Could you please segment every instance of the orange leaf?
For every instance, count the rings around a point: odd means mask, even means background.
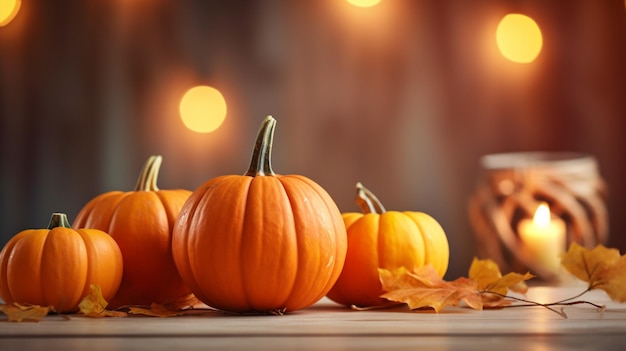
[[[469,274],[469,278],[477,282],[481,290],[492,292],[502,295],[507,295],[509,290],[521,293],[525,293],[528,289],[525,283],[525,281],[534,277],[531,273],[522,274],[511,272],[502,277],[502,275],[499,268],[495,262],[489,259],[481,260],[474,258],[470,267]]]
[[[35,322],[39,321],[47,315],[51,311],[51,307],[46,307],[35,305],[27,305],[16,303],[11,304],[0,304],[0,311],[7,315],[9,322],[35,321]]]
[[[604,290],[610,297],[614,301],[622,303],[626,302],[626,256],[622,256],[619,260],[605,269],[603,274],[601,275],[602,279],[596,286],[597,289]]]
[[[189,295],[181,297],[175,300],[162,304],[152,303],[149,309],[148,308],[137,306],[130,306],[129,311],[130,314],[134,314],[158,317],[169,317],[193,314],[200,314],[207,311],[214,312],[218,311],[203,303],[193,294],[189,294]]]
[[[589,283],[589,289],[600,289],[605,291],[609,296],[613,300],[621,303],[626,302],[626,256],[620,256],[619,250],[611,248],[607,248],[601,244],[592,249],[585,248],[576,243],[572,243],[567,253],[562,256],[561,263],[566,269],[579,279]]]
[[[150,308],[134,307],[130,307],[129,313],[132,314],[144,315],[158,317],[171,317],[185,314],[184,310],[170,310],[165,305],[153,303]]]
[[[399,302],[407,304],[410,309],[415,309],[429,307],[439,312],[447,306],[458,306],[462,300],[470,307],[476,309],[482,309],[482,301],[475,282],[465,278],[460,278],[454,281],[450,282],[445,281],[439,277],[435,269],[432,266],[428,265],[419,269],[415,272],[410,272],[402,267],[394,271],[379,269],[380,280],[384,291],[388,291],[380,296],[391,301]]]
[[[203,308],[207,306],[198,299],[194,294],[191,293],[185,296],[180,297],[172,301],[162,304],[162,306],[171,311],[177,311],[186,309],[191,308]]]
[[[80,312],[87,316],[92,317],[120,317],[127,316],[125,312],[106,310],[106,307],[109,303],[103,298],[100,285],[94,284],[90,284],[90,293],[83,298],[79,304]]]
[[[526,292],[527,288],[524,282],[534,276],[528,274],[508,273],[503,277],[498,266],[491,260],[482,260],[474,259],[470,268],[469,278],[462,277],[452,281],[444,281],[432,266],[427,265],[413,272],[409,272],[403,267],[392,271],[379,268],[379,276],[384,293],[381,297],[391,301],[407,304],[409,308],[413,309],[429,307],[439,312],[447,306],[458,306],[463,301],[468,307],[479,310],[488,307],[503,307],[511,304],[510,299],[506,299],[509,290],[520,292]]]
[[[484,290],[491,284],[497,281],[502,278],[502,276],[498,266],[494,261],[488,259],[486,260],[481,260],[474,258],[471,264],[468,277],[478,283],[479,289]]]
[[[534,278],[530,273],[522,274],[512,272],[502,276],[498,265],[493,261],[489,259],[481,260],[474,258],[470,267],[469,274],[469,279],[476,281],[482,294],[483,306],[486,308],[493,308],[511,305],[511,301],[505,298],[510,290],[521,293],[526,293],[528,288],[524,281]]]

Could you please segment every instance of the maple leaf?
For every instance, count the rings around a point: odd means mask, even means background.
[[[192,293],[185,296],[179,297],[171,301],[160,304],[165,308],[171,311],[175,311],[180,310],[192,308],[203,308],[208,306],[202,302]]]
[[[535,276],[529,273],[522,274],[510,272],[503,276],[497,264],[493,261],[489,259],[481,260],[474,258],[469,270],[469,279],[476,281],[478,283],[479,289],[482,293],[483,301],[485,307],[500,307],[510,305],[511,301],[506,299],[509,290],[523,294],[527,293],[528,287],[525,282]]]
[[[128,315],[123,312],[119,311],[115,311],[107,310],[106,307],[108,303],[102,295],[101,287],[96,284],[90,284],[90,293],[84,297],[78,305],[80,312],[86,316],[93,317],[120,317]]]
[[[0,311],[7,315],[9,322],[35,321],[39,321],[46,316],[53,309],[50,307],[14,303],[12,304],[0,304]]]
[[[143,315],[157,317],[170,317],[186,315],[194,315],[203,314],[207,312],[214,313],[220,311],[208,306],[202,302],[193,294],[189,294],[189,295],[177,298],[175,300],[160,304],[158,303],[152,303],[149,308],[138,306],[129,306],[129,313],[132,314]]]
[[[572,243],[566,253],[562,255],[561,262],[562,266],[579,279],[590,284],[587,290],[599,289],[605,291],[613,301],[622,303],[626,301],[626,255],[621,256],[619,250],[612,248],[608,248],[600,244],[592,249],[585,248],[576,243]]]
[[[392,271],[379,268],[379,276],[384,293],[381,297],[391,301],[405,303],[411,309],[429,307],[439,312],[447,306],[458,306],[463,301],[468,307],[479,310],[486,308],[500,307],[510,305],[512,302],[506,298],[509,290],[526,293],[527,287],[524,281],[533,278],[531,274],[509,273],[502,276],[498,266],[491,260],[482,260],[474,259],[470,268],[469,278],[461,277],[451,281],[446,281],[440,278],[436,270],[431,266],[427,265],[412,272],[403,267]]]
[[[462,300],[469,306],[475,309],[482,309],[482,300],[476,282],[465,278],[460,278],[451,282],[445,281],[439,277],[437,272],[430,264],[420,268],[415,272],[409,272],[404,266],[392,271],[384,269],[379,269],[379,275],[383,290],[387,292],[380,296],[391,301],[399,302],[407,304],[410,309],[415,309],[427,307],[433,308],[437,313],[447,306],[458,306]]]
[[[173,310],[162,304],[152,303],[149,309],[148,308],[133,306],[130,307],[129,312],[131,314],[144,315],[158,317],[170,317],[177,316],[185,314],[185,310]]]

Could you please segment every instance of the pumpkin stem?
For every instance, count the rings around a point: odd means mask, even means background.
[[[362,212],[366,214],[370,213],[379,214],[386,212],[385,208],[380,201],[370,190],[366,188],[359,182],[356,184],[357,192],[356,201],[357,205],[361,208]]]
[[[57,227],[71,228],[71,226],[66,214],[64,213],[58,213],[56,212],[52,214],[47,230],[48,229],[50,230]]]
[[[162,161],[162,155],[154,155],[149,157],[142,170],[136,185],[134,191],[158,191],[157,182],[158,174]]]
[[[271,166],[271,155],[274,131],[276,123],[276,120],[271,116],[267,116],[264,120],[258,132],[250,164],[248,171],[243,175],[248,176],[271,176],[275,175]]]

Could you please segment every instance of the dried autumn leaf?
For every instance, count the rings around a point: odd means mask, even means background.
[[[487,286],[500,279],[502,276],[499,268],[495,262],[491,260],[481,260],[474,258],[470,266],[469,273],[469,278],[477,282],[479,286],[479,288],[485,290]]]
[[[435,269],[431,265],[427,265],[414,272],[409,272],[403,267],[393,271],[383,269],[379,269],[379,275],[383,290],[387,292],[380,296],[391,301],[399,302],[407,304],[410,309],[415,309],[429,307],[439,312],[447,306],[458,306],[462,300],[470,307],[476,309],[482,309],[482,300],[476,282],[465,278],[460,278],[454,281],[450,282],[445,281],[439,277]]]
[[[96,284],[90,284],[90,293],[83,298],[79,304],[79,308],[81,313],[87,316],[92,317],[119,317],[126,316],[125,312],[106,310],[107,302],[102,295],[101,287]]]
[[[605,291],[613,301],[622,303],[626,302],[626,256],[622,256],[620,259],[605,270],[604,274],[601,275],[602,280],[594,287]]]
[[[150,308],[147,308],[139,306],[129,306],[129,314],[134,314],[158,317],[170,317],[191,314],[196,314],[201,311],[217,311],[211,308],[202,302],[193,294],[189,294],[189,295],[177,298],[178,299],[162,304],[152,303]]]
[[[606,292],[612,300],[622,303],[626,301],[626,256],[621,256],[619,250],[605,247],[601,244],[592,249],[585,248],[576,243],[572,243],[567,251],[562,257],[561,263],[566,269],[576,277],[581,280],[589,283],[589,290],[600,289]]]
[[[177,316],[185,314],[185,310],[172,310],[166,307],[165,305],[153,303],[150,308],[146,308],[133,306],[130,307],[129,312],[131,314],[143,315],[157,317],[170,317]]]
[[[462,301],[469,307],[480,310],[486,307],[502,307],[512,304],[511,300],[506,299],[509,290],[520,292],[526,292],[527,288],[524,282],[534,276],[528,274],[508,273],[503,277],[498,266],[491,260],[482,260],[474,259],[470,268],[469,278],[462,277],[452,281],[446,281],[440,278],[436,270],[430,265],[425,266],[412,273],[403,267],[393,271],[383,269],[379,269],[379,276],[384,293],[381,297],[391,301],[405,303],[412,309],[429,307],[438,312],[447,306],[458,306]]]
[[[0,304],[0,311],[4,313],[8,317],[8,321],[12,322],[33,321],[39,321],[43,318],[48,315],[52,308],[36,305],[27,305],[14,303],[12,304]]]
[[[481,291],[486,291],[495,293],[501,295],[507,295],[509,290],[510,290],[520,293],[526,293],[528,288],[524,281],[533,278],[533,275],[529,273],[523,274],[512,272],[508,273],[503,277],[499,268],[495,262],[489,259],[481,260],[474,258],[470,267],[469,274],[469,279],[473,280],[477,282]]]
[[[190,308],[202,308],[209,307],[199,300],[195,295],[191,293],[190,295],[180,297],[172,301],[162,304],[163,307],[171,311],[175,311],[182,310]]]

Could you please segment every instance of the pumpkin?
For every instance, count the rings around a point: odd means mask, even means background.
[[[124,272],[122,282],[118,292],[109,304],[114,308],[127,305],[149,305],[153,303],[167,304],[189,296],[190,291],[181,278],[174,264],[171,252],[172,230],[180,210],[192,191],[182,189],[174,190],[160,190],[157,185],[157,176],[163,158],[159,155],[149,157],[140,175],[134,191],[127,192],[115,191],[104,193],[92,199],[81,209],[74,223],[74,227],[87,227],[100,229],[110,234],[120,247],[124,260]]]
[[[423,212],[405,211],[387,211],[375,195],[361,184],[357,182],[357,196],[356,201],[363,213],[349,212],[342,215],[347,230],[348,242],[348,250],[343,270],[335,285],[326,296],[335,302],[348,306],[353,305],[365,307],[385,304],[385,300],[379,297],[383,294],[378,272],[379,268],[391,270],[403,267],[411,271],[428,264],[432,265],[442,278],[447,272],[449,257],[449,249],[447,237],[441,225],[431,216]]]
[[[121,281],[123,269],[123,260],[121,252],[115,241],[105,232],[95,229],[72,229],[65,213],[53,213],[47,229],[30,229],[22,231],[10,239],[0,253],[0,297],[7,303],[15,303],[51,306],[60,313],[77,311],[79,302],[90,292],[90,284],[100,285],[104,299],[111,299],[117,291]]]
[[[174,260],[181,274],[197,298],[209,306],[226,311],[248,313],[279,313],[297,310],[313,304],[322,298],[331,288],[341,272],[347,248],[346,233],[338,207],[330,196],[320,185],[303,175],[281,175],[274,172],[271,165],[271,151],[276,120],[269,115],[260,127],[249,168],[245,175],[224,175],[208,180],[194,191],[183,208],[174,229],[173,248]]]

